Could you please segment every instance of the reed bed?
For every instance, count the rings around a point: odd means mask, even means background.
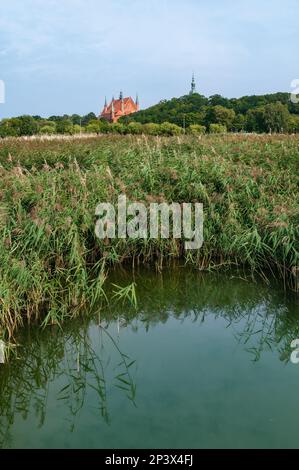
[[[17,328],[25,322],[38,322],[42,325],[58,323],[75,316],[85,309],[94,307],[102,299],[106,299],[105,280],[110,266],[119,263],[153,263],[159,270],[166,263],[178,258],[200,270],[232,266],[245,267],[261,274],[265,279],[271,275],[281,279],[286,288],[299,289],[299,210],[298,205],[299,183],[299,136],[270,135],[234,135],[212,136],[208,135],[199,137],[185,136],[170,138],[135,136],[103,136],[69,140],[5,139],[0,145],[0,338],[11,338]],[[95,235],[95,208],[99,202],[116,202],[119,194],[126,194],[129,200],[142,202],[202,202],[204,206],[204,244],[201,250],[185,252],[183,242],[179,240],[129,240],[98,240]]]

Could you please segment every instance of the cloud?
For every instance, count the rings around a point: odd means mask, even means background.
[[[147,105],[163,97],[167,97],[187,91],[192,70],[201,78],[202,91],[207,94],[217,92],[236,95],[255,92],[254,88],[285,89],[296,71],[296,64],[293,59],[296,55],[298,4],[295,0],[285,0],[283,9],[279,0],[254,0],[250,1],[216,0],[209,2],[198,0],[109,0],[10,0],[2,10],[0,21],[0,71],[14,90],[19,82],[26,83],[26,91],[40,97],[38,98],[47,113],[49,95],[42,101],[45,91],[68,83],[68,88],[62,102],[57,103],[57,112],[65,112],[72,106],[74,89],[80,89],[86,96],[86,103],[91,103],[96,89],[102,94],[116,93],[119,87],[138,88]],[[17,102],[11,94],[7,109],[17,109]],[[19,105],[23,98],[17,95]],[[28,97],[24,104],[28,105]]]

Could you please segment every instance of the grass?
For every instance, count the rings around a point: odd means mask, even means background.
[[[299,212],[298,208],[299,178],[299,136],[269,135],[236,135],[208,136],[200,137],[183,136],[172,138],[117,136],[107,136],[61,141],[7,139],[0,144],[0,338],[11,338],[17,328],[25,322],[38,322],[42,324],[61,324],[66,319],[78,315],[83,309],[95,306],[99,300],[105,298],[105,278],[110,265],[120,263],[155,263],[159,269],[169,260],[180,258],[200,269],[211,269],[221,266],[245,266],[265,277],[274,274],[287,286],[298,290],[299,266],[298,245]],[[116,202],[120,193],[126,193],[128,200],[149,202],[203,202],[205,215],[204,233],[205,245],[197,252],[184,252],[183,243],[178,240],[97,240],[94,233],[95,222],[94,213],[98,202]],[[116,291],[121,299],[129,298],[135,304],[135,290],[131,287],[126,291]]]

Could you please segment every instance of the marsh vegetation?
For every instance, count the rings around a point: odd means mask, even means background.
[[[126,263],[133,265],[150,263],[160,271],[165,264],[178,260],[199,270],[235,267],[244,267],[253,273],[259,273],[265,282],[273,275],[287,288],[298,289],[298,221],[298,184],[299,136],[235,135],[182,136],[169,138],[141,136],[105,136],[67,141],[53,141],[13,139],[3,140],[0,145],[0,325],[2,338],[12,337],[17,327],[27,322],[43,324],[61,324],[66,318],[73,318],[83,311],[94,308],[100,300],[106,301],[105,280],[111,266]],[[204,206],[204,245],[200,250],[184,252],[182,240],[168,239],[128,239],[98,240],[94,234],[95,222],[94,211],[100,201],[115,203],[119,194],[126,194],[128,200],[144,202],[201,202]]]

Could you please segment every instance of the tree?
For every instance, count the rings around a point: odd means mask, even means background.
[[[299,133],[299,116],[297,115],[291,115],[290,119],[289,120],[289,131],[293,133]]]
[[[185,113],[179,112],[176,116],[175,111],[173,111],[174,115],[169,120],[169,115],[167,121],[174,123],[182,127],[186,128],[192,125],[203,125],[205,116],[204,112],[191,112]]]
[[[97,116],[92,112],[82,117],[82,125],[85,126],[91,122],[89,121],[93,121],[97,119]]]
[[[290,114],[286,106],[279,102],[274,103],[270,103],[264,106],[253,109],[248,111],[246,115],[246,129],[251,132],[276,132],[287,131],[289,127],[290,121]]]
[[[230,107],[230,100],[227,99],[218,94],[216,94],[209,97],[209,105],[212,106]]]
[[[71,135],[73,132],[73,126],[71,120],[69,119],[64,118],[63,120],[59,121],[57,121],[56,125],[56,129],[58,134],[67,134]]]
[[[207,110],[206,117],[206,123],[209,124],[219,124],[226,127],[226,128],[230,130],[232,128],[233,122],[235,118],[235,114],[234,110],[226,108],[220,105],[215,105],[217,106],[213,106]]]
[[[73,114],[71,117],[71,122],[72,120],[73,125],[79,125],[80,127],[82,119],[82,117],[81,116],[77,114]]]
[[[239,98],[227,99],[218,94],[207,98],[199,94],[196,93],[169,100],[163,100],[151,107],[121,118],[116,125],[110,124],[104,120],[99,118],[92,112],[82,117],[78,114],[58,116],[54,115],[45,120],[39,116],[24,116],[8,119],[3,119],[0,123],[0,137],[30,135],[49,132],[53,133],[50,129],[41,130],[48,126],[54,126],[55,132],[62,134],[68,134],[79,133],[80,124],[88,132],[105,133],[111,132],[123,134],[127,132],[134,134],[146,133],[153,135],[178,135],[183,132],[182,128],[186,129],[188,133],[201,133],[204,127],[208,128],[213,124],[224,126],[227,130],[237,132],[245,130],[251,132],[298,132],[299,104],[292,103],[288,93],[279,93],[257,96],[246,96]]]
[[[246,114],[246,118],[245,127],[247,131],[252,132],[265,132],[264,113],[264,107],[260,107],[258,108],[249,110]]]
[[[287,131],[288,129],[290,118],[290,114],[286,106],[279,102],[271,104],[267,104],[264,108],[264,117],[263,115],[264,122],[264,126],[267,132],[280,132]]]
[[[19,117],[19,135],[22,136],[28,136],[33,135],[38,133],[39,127],[37,121],[31,116],[24,115]]]
[[[179,98],[174,98],[170,100],[162,100],[157,104],[149,108],[121,118],[120,122],[127,124],[132,121],[144,124],[151,123],[161,124],[164,122],[168,122],[183,127],[185,121],[186,128],[191,124],[199,124],[203,123],[198,119],[202,119],[201,109],[208,104],[208,99],[200,94],[195,93],[192,95],[186,95]]]
[[[237,114],[234,119],[232,125],[232,130],[236,132],[240,132],[244,130],[246,126],[246,117],[242,114]]]
[[[64,119],[62,116],[58,116],[52,115],[54,116],[51,116],[47,119],[50,121],[56,122],[61,121]]]
[[[157,104],[149,108],[121,118],[119,122],[126,124],[133,122],[139,122],[143,124],[151,123],[160,124],[167,122],[183,127],[187,128],[192,125],[196,124],[209,126],[212,122],[227,126],[228,130],[238,131],[246,129],[252,132],[264,132],[268,131],[265,121],[261,116],[260,110],[268,105],[279,102],[286,107],[292,115],[299,115],[299,104],[292,103],[288,93],[279,93],[257,96],[255,95],[229,99],[225,98],[220,95],[215,95],[208,98],[195,93],[191,95],[187,95],[169,100],[162,100]],[[256,114],[246,114],[251,110],[255,110],[259,110]]]

